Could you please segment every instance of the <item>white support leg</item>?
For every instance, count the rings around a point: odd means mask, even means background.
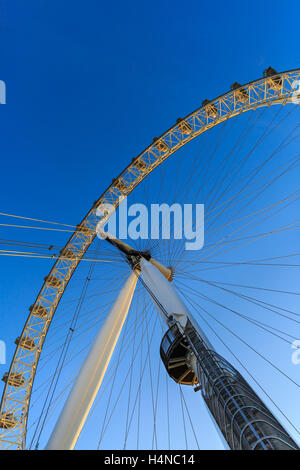
[[[213,347],[205,334],[186,306],[181,297],[177,292],[175,286],[170,282],[166,278],[159,269],[145,259],[141,259],[140,264],[142,277],[145,284],[153,295],[152,299],[154,304],[166,323],[168,322],[164,312],[166,312],[174,317],[177,321],[183,332],[188,318],[204,341],[209,349],[213,350]],[[225,449],[228,449],[228,445],[224,438],[224,437],[214,420],[209,409],[207,408],[209,414],[214,424],[216,430],[223,444]],[[190,365],[198,377],[198,369],[196,357],[192,353],[190,360]]]
[[[200,327],[197,322],[187,308],[182,299],[177,292],[173,284],[167,280],[165,276],[152,264],[145,259],[142,258],[140,262],[141,270],[141,274],[144,282],[153,295],[152,299],[157,309],[162,316],[165,322],[167,323],[167,319],[165,313],[166,312],[174,317],[184,330],[188,319],[189,319],[195,328],[206,343],[208,347],[213,348],[205,334]]]
[[[88,414],[99,389],[121,331],[129,310],[136,285],[138,277],[137,272],[132,272],[119,294],[98,334],[94,343],[85,361],[80,370],[74,385],[66,402],[46,447],[47,450],[69,450],[73,449],[79,436]]]

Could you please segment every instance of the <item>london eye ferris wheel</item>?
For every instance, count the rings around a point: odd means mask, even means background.
[[[119,174],[99,197],[78,225],[56,224],[48,225],[60,233],[61,243],[54,247],[54,262],[29,310],[28,319],[15,340],[16,348],[9,369],[3,377],[4,386],[0,412],[0,449],[143,448],[155,449],[176,448],[209,448],[212,434],[220,448],[241,449],[298,449],[300,417],[296,404],[300,386],[292,356],[299,337],[298,289],[299,225],[299,112],[298,87],[300,80],[300,69],[279,73],[269,67],[262,78],[244,85],[235,82],[229,91],[214,100],[204,100],[201,106],[184,118],[178,118],[173,126],[158,137]],[[120,240],[109,235],[97,238],[97,227],[121,212],[125,198],[128,204],[142,203],[148,207],[155,203],[203,203],[205,208],[205,241],[201,250],[185,250],[184,242],[174,235],[167,239]]]

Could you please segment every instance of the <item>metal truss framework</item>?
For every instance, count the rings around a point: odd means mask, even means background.
[[[176,124],[158,138],[128,165],[94,204],[72,235],[53,266],[31,308],[30,313],[20,336],[16,341],[17,345],[6,381],[0,408],[0,449],[24,449],[26,442],[26,431],[31,392],[41,350],[55,311],[73,273],[95,237],[97,224],[104,222],[119,205],[121,200],[125,197],[152,171],[165,160],[190,141],[216,125],[242,113],[260,107],[294,102],[296,94],[295,83],[300,83],[300,69],[265,77],[242,86],[236,85],[233,90],[211,101],[205,101],[201,107],[183,119],[178,119]],[[102,216],[96,212],[100,205]]]
[[[234,450],[297,450],[298,446],[238,371],[227,361],[214,350],[208,348],[204,341],[190,323],[186,329],[186,336],[197,359],[197,365],[199,381],[203,398],[230,448]]]

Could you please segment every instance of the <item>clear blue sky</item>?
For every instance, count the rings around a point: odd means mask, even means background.
[[[30,1],[0,0],[0,40],[1,56],[0,79],[7,83],[7,104],[0,107],[1,133],[1,212],[77,224],[94,201],[132,158],[141,152],[158,135],[171,126],[179,116],[184,116],[201,105],[203,99],[215,97],[228,90],[232,82],[246,83],[261,76],[265,68],[270,65],[279,71],[300,67],[299,38],[299,22],[300,6],[298,0],[242,1],[186,2],[158,0],[125,2],[36,0]],[[32,302],[51,263],[0,257],[1,310],[0,338],[7,342],[9,359],[13,351],[13,341],[20,331]],[[40,242],[62,243],[62,236],[14,231],[2,227],[0,237]],[[0,365],[0,375],[6,371],[7,366]]]

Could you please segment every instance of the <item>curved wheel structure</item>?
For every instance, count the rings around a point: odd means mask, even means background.
[[[26,323],[20,336],[16,341],[17,345],[7,378],[2,398],[0,412],[0,449],[24,449],[26,444],[26,427],[32,387],[42,347],[56,309],[72,275],[95,237],[97,224],[106,220],[125,197],[161,163],[190,141],[218,124],[247,111],[254,110],[260,107],[278,104],[284,105],[295,101],[295,84],[299,84],[300,76],[300,69],[276,74],[268,74],[263,78],[242,86],[234,84],[231,91],[211,101],[205,100],[200,108],[182,119],[178,119],[176,124],[158,138],[128,165],[94,204],[72,235],[53,266],[32,306]],[[101,216],[97,210],[101,206]]]

